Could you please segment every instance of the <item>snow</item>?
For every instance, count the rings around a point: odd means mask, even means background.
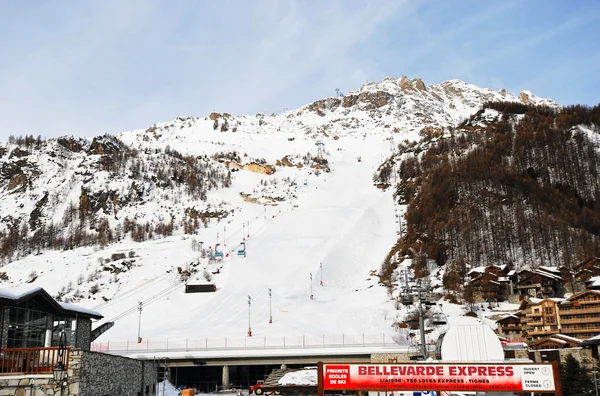
[[[28,295],[33,293],[41,289],[41,287],[35,286],[28,284],[20,285],[15,287],[7,288],[0,288],[0,298],[3,298],[13,300],[17,300]]]
[[[600,287],[600,276],[594,276],[596,277],[591,277],[588,281],[588,288],[593,287]]]
[[[364,100],[350,107],[325,108],[321,116],[307,106],[283,114],[230,117],[228,132],[213,129],[213,119],[192,117],[181,118],[149,128],[124,132],[118,138],[147,157],[167,146],[184,154],[212,157],[217,152],[237,151],[246,163],[263,157],[270,165],[286,156],[296,162],[308,153],[316,154],[315,141],[323,139],[325,154],[332,170],[318,174],[314,168],[278,166],[275,174],[270,176],[244,171],[232,172],[232,186],[209,191],[206,203],[191,198],[180,188],[165,199],[159,190],[149,192],[144,201],[105,216],[113,226],[127,215],[143,223],[180,216],[185,208],[219,208],[231,214],[221,221],[211,220],[194,235],[182,235],[180,229],[173,236],[136,243],[127,238],[105,248],[89,247],[27,256],[3,266],[11,286],[29,281],[35,271],[35,287],[42,287],[52,296],[62,295],[65,309],[82,309],[105,316],[92,327],[114,320],[115,325],[96,341],[105,345],[137,345],[139,322],[142,341],[162,345],[219,345],[237,343],[256,347],[268,342],[281,346],[284,342],[331,343],[354,342],[381,343],[380,339],[407,341],[394,327],[410,310],[396,305],[376,276],[385,257],[397,239],[394,209],[401,215],[407,209],[399,205],[395,208],[391,189],[383,191],[373,186],[373,174],[385,158],[391,157],[390,146],[402,140],[417,141],[424,126],[447,127],[476,112],[484,101],[497,100],[519,101],[517,97],[497,91],[483,89],[455,80],[421,90],[401,88],[402,79],[387,79],[379,84],[367,84],[351,94],[385,92],[393,95],[387,104],[372,110]],[[29,159],[42,171],[26,194],[0,194],[0,215],[27,218],[46,191],[50,191],[51,220],[61,225],[66,206],[79,200],[82,188],[127,192],[132,182],[126,176],[115,178],[93,166],[98,157],[66,150],[53,140],[47,149]],[[464,307],[440,301],[439,306],[450,326],[484,324],[494,326],[495,310],[477,309],[478,318],[466,317]],[[215,283],[217,292],[185,294],[179,270],[194,270],[189,283]],[[200,241],[206,250],[219,243],[228,257],[213,264],[194,247]],[[269,197],[279,198],[267,206],[243,200],[242,193],[263,202]],[[440,291],[442,269],[431,280],[431,286]],[[432,343],[447,326],[436,328],[426,338]],[[245,237],[247,257],[238,257],[236,251]],[[111,261],[112,254],[126,254],[126,260]],[[425,121],[413,115],[422,111]],[[495,116],[490,109],[484,116]],[[148,169],[149,177],[157,170]]]
[[[96,311],[91,309],[87,309],[74,304],[66,303],[62,302],[58,302],[60,306],[64,309],[69,311],[82,313],[94,316],[102,316],[102,314]]]
[[[306,369],[304,370],[300,370],[287,373],[281,378],[278,381],[279,384],[284,385],[307,386],[318,386],[318,376],[317,369]]]

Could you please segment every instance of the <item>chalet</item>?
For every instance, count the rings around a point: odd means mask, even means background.
[[[522,322],[521,324],[523,313],[519,312],[515,314],[510,314],[505,316],[497,321],[498,331],[498,335],[507,339],[508,340],[517,339],[522,337]]]
[[[507,275],[511,271],[508,265],[504,265],[500,266],[492,265],[485,267],[477,267],[471,270],[468,275],[469,277],[466,287],[472,289],[475,297],[485,301],[505,301],[510,293],[510,279]]]
[[[554,267],[540,267],[533,269],[525,269],[517,272],[515,281],[513,283],[513,289],[523,298],[529,297],[544,298],[560,297],[564,295],[563,280],[560,271]]]
[[[600,276],[600,258],[593,258],[582,262],[577,264],[573,267],[573,271],[575,279],[581,282],[586,282],[591,278],[596,276]]]
[[[560,305],[560,320],[562,332],[564,334],[583,339],[587,339],[600,334],[600,291],[594,290],[587,290],[570,297]]]
[[[530,298],[521,303],[519,312],[505,317],[497,321],[499,335],[510,338],[515,338],[520,326],[522,334],[530,343],[549,338],[559,334],[565,339],[570,336],[574,340],[587,340],[600,334],[600,290],[587,290],[565,299],[557,298],[547,298],[542,300]]]
[[[551,299],[547,298],[542,300],[532,299],[528,302],[523,303],[524,308],[521,323],[524,337],[531,341],[533,341],[550,336],[555,334],[560,333],[558,311],[558,304],[564,299]]]
[[[554,335],[537,340],[528,344],[529,349],[556,349],[571,348],[580,347],[583,341],[580,339],[564,335],[565,334],[556,334]]]

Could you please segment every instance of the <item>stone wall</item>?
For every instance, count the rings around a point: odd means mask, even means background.
[[[1,312],[0,313],[0,331],[1,343],[0,347],[3,348],[7,348],[8,328],[9,316],[10,308],[8,308],[0,307]]]
[[[552,352],[559,351],[560,364],[564,364],[569,354],[573,356],[581,365],[584,369],[591,370],[595,368],[595,362],[592,356],[592,350],[587,348],[582,348],[578,347],[576,348],[567,348],[556,350],[551,350]],[[541,354],[545,352],[544,350],[534,350],[535,363],[540,363],[544,361]]]
[[[12,376],[0,377],[0,396],[60,396],[60,386],[54,383],[51,373],[47,375]],[[72,395],[67,393],[67,388],[62,395]]]
[[[73,368],[75,377],[80,377],[79,392],[72,395],[87,396],[107,396],[120,395],[137,396],[154,395],[155,386],[157,382],[157,365],[151,361],[143,361],[95,352],[85,351],[77,351],[80,356],[80,364],[78,368],[75,363]]]
[[[63,392],[63,396],[125,396],[154,395],[157,381],[157,368],[155,363],[151,361],[143,361],[117,356],[80,350],[70,350],[69,357],[69,363]],[[54,383],[51,373],[40,375],[22,375],[0,376],[0,396],[60,396],[60,384]]]
[[[84,350],[89,351],[90,347],[91,331],[91,326],[92,326],[90,318],[78,318],[77,323],[77,330],[76,343],[75,347]]]

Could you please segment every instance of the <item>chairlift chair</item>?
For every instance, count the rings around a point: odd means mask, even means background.
[[[223,252],[218,250],[218,248],[220,244],[216,244],[215,247],[215,251],[214,255],[216,259],[218,257],[222,258],[224,257]]]
[[[246,247],[245,242],[241,242],[242,247],[237,251],[238,256],[242,256],[246,257]]]

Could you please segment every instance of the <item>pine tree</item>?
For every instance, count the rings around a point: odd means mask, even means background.
[[[565,363],[561,365],[560,373],[560,377],[563,394],[565,396],[585,396],[594,394],[594,389],[593,381],[588,377],[578,361],[570,354],[568,354]]]

